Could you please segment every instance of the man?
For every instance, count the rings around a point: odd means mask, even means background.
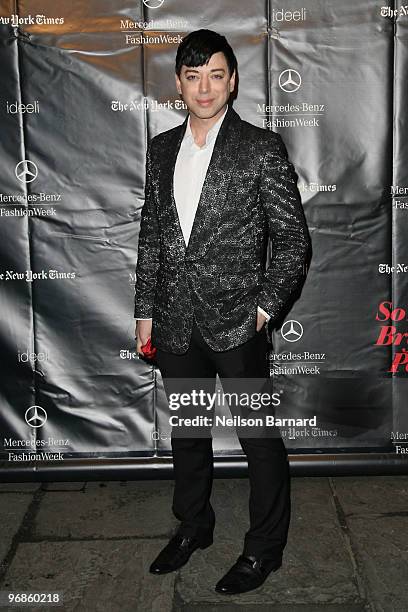
[[[243,121],[228,103],[236,84],[237,60],[225,37],[208,30],[199,30],[186,35],[178,49],[176,59],[176,86],[189,110],[188,116],[181,125],[157,135],[149,144],[147,154],[145,202],[142,211],[136,271],[135,306],[137,352],[149,339],[157,349],[157,360],[168,396],[167,379],[207,379],[213,385],[217,373],[221,379],[268,377],[266,320],[276,321],[301,285],[309,241],[294,170],[280,135]],[[251,492],[249,502],[250,528],[245,536],[243,553],[216,586],[216,592],[231,594],[249,591],[261,585],[269,574],[280,567],[287,536],[290,514],[289,473],[286,449],[280,437],[238,437],[247,457]],[[215,517],[210,501],[213,470],[212,437],[208,436],[179,438],[171,433],[175,480],[173,512],[181,522],[178,530],[150,567],[152,573],[161,574],[183,567],[195,550],[212,545]],[[272,241],[273,253],[269,267],[265,270],[268,238]]]

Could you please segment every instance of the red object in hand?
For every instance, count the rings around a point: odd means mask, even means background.
[[[149,336],[149,338],[145,344],[141,346],[141,350],[145,358],[150,359],[154,359],[156,355],[157,350],[155,346],[154,348],[151,343],[151,339]]]

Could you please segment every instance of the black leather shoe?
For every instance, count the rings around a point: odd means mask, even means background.
[[[200,544],[197,538],[185,536],[181,534],[176,534],[161,551],[150,567],[150,573],[157,574],[165,574],[176,570],[185,565],[194,551],[198,548],[205,549],[213,543]]]
[[[281,566],[282,562],[282,558],[274,559],[263,559],[252,556],[248,556],[240,555],[236,562],[222,579],[216,584],[215,591],[219,593],[230,594],[243,593],[257,588],[263,584],[269,574],[273,571],[277,571]]]

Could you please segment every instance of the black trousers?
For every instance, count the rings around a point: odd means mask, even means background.
[[[250,525],[244,540],[243,554],[267,558],[280,558],[286,544],[290,518],[290,475],[286,449],[280,435],[273,437],[241,437],[237,435],[247,458],[250,487],[249,508]],[[212,542],[216,516],[210,501],[213,478],[213,452],[211,435],[203,437],[175,437],[172,432],[171,440],[174,468],[174,490],[172,510],[176,518],[181,521],[179,532],[196,538],[204,545]],[[157,349],[157,362],[162,375],[167,396],[174,391],[174,379],[208,379],[210,388],[215,389],[216,373],[224,386],[228,378],[269,378],[266,331],[263,327],[253,338],[237,347],[223,352],[215,352],[204,341],[195,322],[190,345],[186,353],[179,355]]]

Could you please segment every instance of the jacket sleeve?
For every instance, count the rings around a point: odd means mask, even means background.
[[[147,148],[146,163],[145,198],[141,213],[141,219],[139,235],[136,271],[134,317],[145,319],[152,317],[154,295],[159,262],[160,250],[159,233],[156,204],[152,182],[151,142]]]
[[[268,313],[272,320],[276,320],[295,291],[301,286],[304,276],[304,267],[311,244],[297,185],[297,176],[294,168],[288,157],[285,145],[280,135],[275,132],[275,140],[272,147],[265,153],[260,183],[260,192],[261,202],[268,222],[269,234],[272,244],[272,255],[269,267],[264,273],[257,304]]]

